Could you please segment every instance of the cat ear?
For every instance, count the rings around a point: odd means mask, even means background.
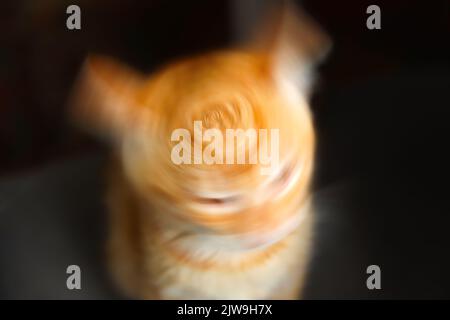
[[[130,68],[110,58],[99,56],[91,56],[86,59],[79,78],[76,83],[70,102],[69,108],[72,119],[85,128],[107,138],[115,140],[121,137],[142,118],[142,114],[146,110],[138,105],[137,94],[142,82],[142,76]]]
[[[255,33],[256,37],[254,43],[258,49],[268,53],[269,57],[269,62],[272,73],[279,82],[284,85],[288,85],[298,87],[304,93],[309,94],[314,78],[314,72],[317,65],[325,58],[331,47],[331,40],[321,28],[305,12],[288,1],[285,2],[277,7],[270,10],[267,18],[263,19],[263,23]]]

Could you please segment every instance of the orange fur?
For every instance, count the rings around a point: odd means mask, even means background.
[[[310,240],[313,218],[310,202],[309,186],[313,170],[315,137],[305,89],[298,91],[293,90],[298,83],[291,71],[313,62],[305,49],[294,51],[301,43],[292,46],[292,22],[279,29],[280,37],[278,42],[271,37],[271,46],[264,48],[214,52],[176,62],[146,78],[108,58],[92,57],[87,61],[75,94],[73,115],[114,142],[115,155],[109,176],[108,204],[111,215],[109,251],[111,269],[118,284],[131,298],[220,298],[273,299],[298,297],[303,284],[310,250]],[[175,165],[170,159],[171,133],[176,128],[185,128],[192,132],[194,120],[201,120],[206,128],[217,128],[223,132],[228,128],[280,129],[280,163],[275,174],[266,176],[260,174],[260,164],[189,164]],[[307,43],[316,47],[323,37],[311,26]],[[283,21],[293,17],[290,13]]]

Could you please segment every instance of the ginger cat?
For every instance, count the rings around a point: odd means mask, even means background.
[[[113,146],[113,158],[109,172],[108,208],[111,216],[108,248],[110,265],[114,280],[128,297],[148,299],[295,299],[300,295],[310,254],[313,217],[309,189],[313,169],[315,136],[307,99],[312,68],[322,56],[328,44],[328,39],[307,16],[288,8],[277,12],[254,43],[242,49],[214,52],[176,62],[149,76],[142,75],[109,58],[96,56],[88,58],[76,88],[71,112],[84,126],[107,137]],[[194,163],[177,165],[171,159],[171,150],[175,144],[171,137],[172,131],[180,127],[194,133],[193,121],[202,121],[204,129],[213,128],[223,132],[227,129],[279,129],[279,162],[269,175],[260,174],[261,164]],[[255,152],[246,144],[246,152]]]

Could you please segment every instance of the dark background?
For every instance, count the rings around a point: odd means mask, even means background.
[[[65,105],[71,86],[83,60],[89,52],[98,52],[117,57],[141,70],[150,72],[156,67],[175,58],[212,49],[230,46],[245,33],[263,10],[264,3],[277,2],[252,0],[242,1],[136,1],[99,0],[93,1],[64,1],[41,0],[37,1],[2,1],[0,17],[0,145],[0,174],[5,174],[39,164],[51,159],[79,152],[88,144],[68,127],[65,115]],[[374,1],[349,0],[344,3],[331,1],[303,1],[305,7],[333,38],[334,46],[332,53],[321,71],[322,87],[328,90],[337,90],[376,77],[388,77],[400,71],[422,66],[448,64],[450,24],[450,3],[446,1]],[[70,4],[78,4],[82,9],[82,31],[70,31],[66,29],[66,7]],[[366,27],[366,9],[369,4],[378,4],[382,10],[382,30],[369,31]],[[324,93],[319,89],[316,99]]]
[[[306,293],[307,298],[450,298],[450,256],[447,159],[450,97],[450,1],[342,1],[302,1],[305,8],[333,38],[333,51],[319,70],[320,78],[312,103],[318,135],[318,156],[315,188],[319,206],[324,213],[318,224],[318,248]],[[102,269],[98,267],[102,216],[92,218],[91,212],[100,211],[102,155],[106,149],[101,144],[72,127],[65,114],[65,105],[73,82],[86,55],[93,52],[114,56],[143,71],[150,72],[162,64],[176,58],[217,48],[229,47],[242,39],[264,10],[265,1],[158,1],[70,1],[43,0],[39,1],[2,1],[0,14],[0,179],[0,213],[6,217],[0,225],[0,297],[16,298],[75,297],[108,297],[108,285],[100,285],[85,296],[68,295],[64,287],[66,274],[60,270],[69,261],[58,254],[80,243],[90,248],[86,257],[71,255],[86,262],[86,268],[92,268],[90,282],[95,283]],[[380,265],[382,272],[382,291],[369,291],[365,286],[365,268],[370,264]],[[70,4],[78,4],[82,11],[82,30],[67,31],[65,9]],[[366,7],[375,3],[381,7],[381,30],[367,30],[366,25]],[[57,279],[44,283],[32,281],[29,262],[46,277],[51,270],[57,273],[63,284],[55,290]],[[65,246],[57,246],[58,235],[44,236],[62,228],[67,230]],[[35,227],[42,220],[42,230]],[[30,241],[37,244],[31,250]]]

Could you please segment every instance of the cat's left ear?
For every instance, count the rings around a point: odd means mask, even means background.
[[[255,32],[253,46],[268,53],[271,71],[278,81],[283,85],[294,86],[302,91],[303,94],[309,94],[314,80],[315,70],[317,66],[326,56],[331,48],[331,40],[328,36],[318,25],[315,21],[299,8],[290,2],[286,1],[269,11],[267,18],[263,20],[259,27]]]
[[[148,109],[139,105],[138,94],[143,82],[143,76],[131,68],[111,58],[102,56],[89,56],[86,60],[72,94],[72,98],[69,105],[70,116],[77,124],[92,132],[113,142],[120,140],[125,134],[142,122]]]

